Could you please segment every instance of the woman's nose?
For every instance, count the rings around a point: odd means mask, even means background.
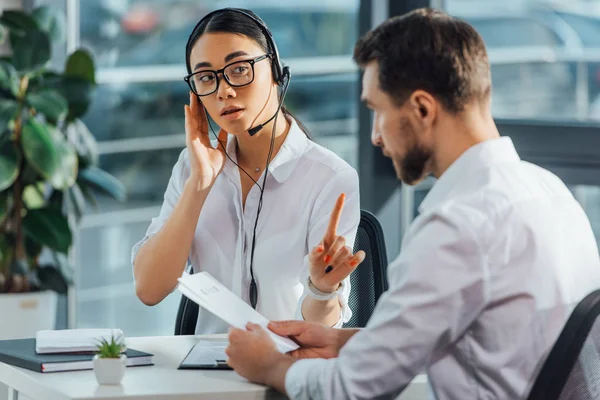
[[[229,84],[226,79],[222,76],[220,78],[219,87],[217,93],[219,100],[221,100],[229,98],[235,98],[236,96],[235,90]]]

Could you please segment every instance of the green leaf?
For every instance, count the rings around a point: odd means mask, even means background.
[[[4,130],[7,128],[9,120],[13,119],[18,109],[18,105],[16,101],[12,99],[0,99],[0,129]]]
[[[4,44],[7,35],[7,31],[6,28],[2,25],[0,25],[0,44]]]
[[[118,340],[113,336],[111,336],[111,340],[109,342],[107,339],[103,338],[98,341],[96,353],[98,356],[98,358],[120,358],[122,353],[125,349],[125,345]]]
[[[0,60],[0,86],[7,89],[11,91],[14,96],[17,96],[19,89],[19,77],[18,73],[13,65],[9,62],[4,60]]]
[[[80,171],[79,180],[86,183],[95,189],[99,190],[122,202],[126,200],[126,192],[122,183],[116,178],[102,169],[92,166]]]
[[[21,171],[24,186],[32,185],[38,182],[41,178],[39,174],[30,164],[26,163],[25,164]]]
[[[29,210],[23,219],[23,226],[25,234],[35,241],[50,248],[51,249],[61,253],[67,253],[72,243],[72,234],[66,217],[61,213],[60,209],[53,207],[49,207],[33,210]]]
[[[78,178],[77,184],[81,190],[82,193],[84,197],[87,201],[93,205],[93,207],[97,208],[98,206],[97,200],[90,186],[82,180]]]
[[[33,266],[38,266],[37,260],[43,250],[43,246],[39,243],[26,236],[24,241],[25,247],[25,251],[29,264]]]
[[[21,155],[16,145],[10,141],[5,141],[0,144],[0,191],[4,190],[11,186],[17,178],[19,171],[19,166],[21,158]]]
[[[40,284],[40,290],[51,290],[56,292],[60,294],[66,294],[68,290],[68,285],[67,281],[65,277],[60,270],[53,266],[47,265],[49,266],[42,266],[38,269],[37,273]]]
[[[26,99],[30,106],[32,107],[52,121],[56,121],[67,114],[68,110],[68,104],[65,98],[57,91],[53,89],[45,89],[41,91],[29,94]]]
[[[65,70],[65,75],[82,79],[90,83],[95,84],[95,69],[93,60],[90,54],[86,50],[80,49],[72,53],[67,60]]]
[[[13,32],[19,35],[25,35],[26,32],[38,29],[37,23],[32,17],[25,13],[21,11],[9,10],[5,10],[0,17],[0,24],[7,28]]]
[[[78,171],[78,158],[74,147],[69,144],[62,133],[55,128],[50,128],[59,160],[59,165],[52,176],[50,182],[53,187],[60,190],[64,190],[72,186],[76,182]]]
[[[23,150],[26,158],[30,165],[45,179],[50,180],[61,166],[59,152],[56,147],[49,126],[43,124],[30,117],[23,126],[21,141]]]
[[[0,224],[2,223],[8,211],[7,197],[7,193],[6,192],[4,193],[0,193]],[[0,261],[2,257],[0,253]],[[0,248],[0,252],[1,254],[1,250]]]
[[[38,30],[28,31],[22,36],[11,35],[11,42],[13,53],[13,63],[16,69],[21,72],[29,72],[34,71],[44,66],[51,59],[51,47],[50,40],[47,34]]]
[[[38,23],[39,29],[49,34],[52,41],[59,44],[64,41],[66,34],[66,19],[64,14],[58,9],[54,7],[45,5],[46,6],[40,6],[33,10],[32,15],[33,19]]]
[[[86,204],[85,199],[79,184],[76,183],[68,189],[68,196],[70,207],[74,214],[77,222],[79,222],[86,210]]]
[[[67,117],[67,121],[71,121],[82,116],[86,113],[91,101],[94,88],[93,84],[81,78],[68,76],[53,75],[49,75],[45,77],[46,87],[55,89],[59,91],[67,101],[69,106],[69,112]]]
[[[85,123],[79,119],[76,119],[67,126],[67,135],[73,142],[80,158],[80,169],[92,165],[96,166],[98,163],[98,149],[96,140],[92,133],[89,130]]]
[[[45,184],[43,182],[39,182],[34,185],[30,185],[26,186],[23,192],[23,200],[27,209],[29,210],[38,209],[44,207],[46,202],[43,192],[45,188]]]

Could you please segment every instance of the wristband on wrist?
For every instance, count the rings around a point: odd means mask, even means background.
[[[309,296],[317,300],[325,301],[333,299],[337,297],[343,288],[343,283],[340,283],[338,289],[333,292],[323,292],[316,288],[312,282],[309,275],[307,282],[307,286],[309,290],[308,293]]]

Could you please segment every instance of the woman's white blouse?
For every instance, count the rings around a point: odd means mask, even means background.
[[[346,200],[337,234],[345,237],[347,245],[352,248],[360,219],[358,175],[352,167],[334,153],[309,140],[292,118],[288,136],[270,165],[257,228],[253,269],[258,288],[257,311],[270,320],[302,319],[301,305],[307,293],[308,257],[309,251],[322,240],[328,225],[331,213],[339,195],[345,192]],[[206,271],[249,304],[250,258],[253,230],[261,190],[255,185],[248,194],[244,208],[242,207],[240,170],[228,159],[207,198],[200,215],[188,260],[195,272]],[[144,238],[132,248],[132,264],[141,246],[160,230],[176,205],[190,172],[188,152],[184,149],[173,169],[158,217],[153,218]],[[225,333],[229,329],[227,324],[204,309],[200,309],[195,333]],[[351,318],[351,311],[347,305],[351,281],[347,278],[339,296],[343,315],[335,326],[340,326]],[[230,135],[227,147],[227,154],[235,161],[236,138]],[[178,266],[166,264],[163,268],[177,268]],[[262,184],[263,176],[257,181]]]

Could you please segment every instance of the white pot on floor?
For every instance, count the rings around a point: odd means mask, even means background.
[[[19,293],[4,293],[0,294],[0,321],[2,321],[0,328],[0,340],[35,337],[37,331],[42,330],[55,330],[58,295],[55,291],[42,291],[41,292]]]
[[[100,358],[97,354],[93,359],[93,367],[96,378],[99,384],[104,385],[116,385],[120,384],[124,376],[126,368],[127,357],[123,354],[120,358]]]

